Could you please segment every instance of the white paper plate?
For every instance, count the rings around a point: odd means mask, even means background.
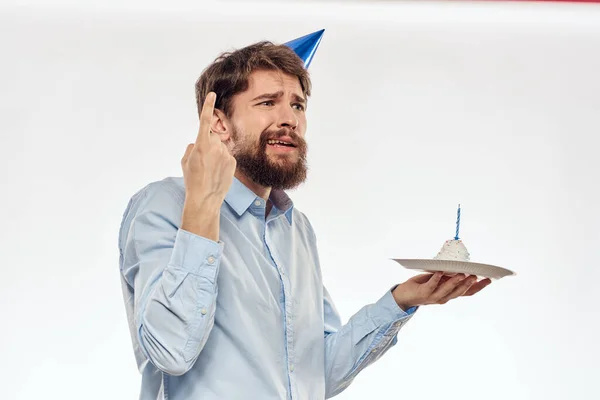
[[[424,271],[425,272],[434,272],[438,271],[455,274],[461,273],[494,279],[499,279],[506,276],[516,275],[513,271],[497,266],[472,262],[449,260],[423,259],[392,259],[408,269]]]

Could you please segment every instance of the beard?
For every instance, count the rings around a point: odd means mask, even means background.
[[[256,184],[273,189],[282,190],[293,189],[305,181],[307,174],[307,146],[306,141],[294,132],[284,128],[276,131],[265,130],[261,133],[258,143],[252,141],[245,135],[240,135],[240,131],[236,127],[231,134],[235,144],[231,152],[237,163],[237,169]],[[288,135],[294,142],[296,155],[292,153],[272,154],[267,154],[268,140],[281,138]]]

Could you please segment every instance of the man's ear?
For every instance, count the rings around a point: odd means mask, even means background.
[[[226,142],[230,140],[233,128],[231,123],[227,117],[226,117],[224,112],[218,109],[214,109],[213,115],[211,123],[211,128],[212,132],[218,134],[222,142]]]

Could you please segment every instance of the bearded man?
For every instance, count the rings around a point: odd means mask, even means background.
[[[196,141],[189,144],[181,160],[183,176],[152,182],[133,195],[123,215],[119,236],[121,282],[134,351],[142,378],[140,400],[319,399],[331,398],[346,389],[359,373],[396,345],[398,332],[423,304],[442,304],[457,297],[476,293],[490,282],[473,276],[422,274],[390,288],[375,303],[364,306],[344,325],[323,283],[315,235],[308,218],[295,207],[285,191],[298,186],[307,177],[306,108],[311,86],[306,63],[290,46],[261,42],[221,55],[205,69],[195,85],[200,121]]]

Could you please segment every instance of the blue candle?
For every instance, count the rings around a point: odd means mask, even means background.
[[[456,235],[454,239],[457,240],[459,240],[459,236],[460,218],[460,210],[461,212],[460,203],[458,206],[457,216],[456,229]]]

